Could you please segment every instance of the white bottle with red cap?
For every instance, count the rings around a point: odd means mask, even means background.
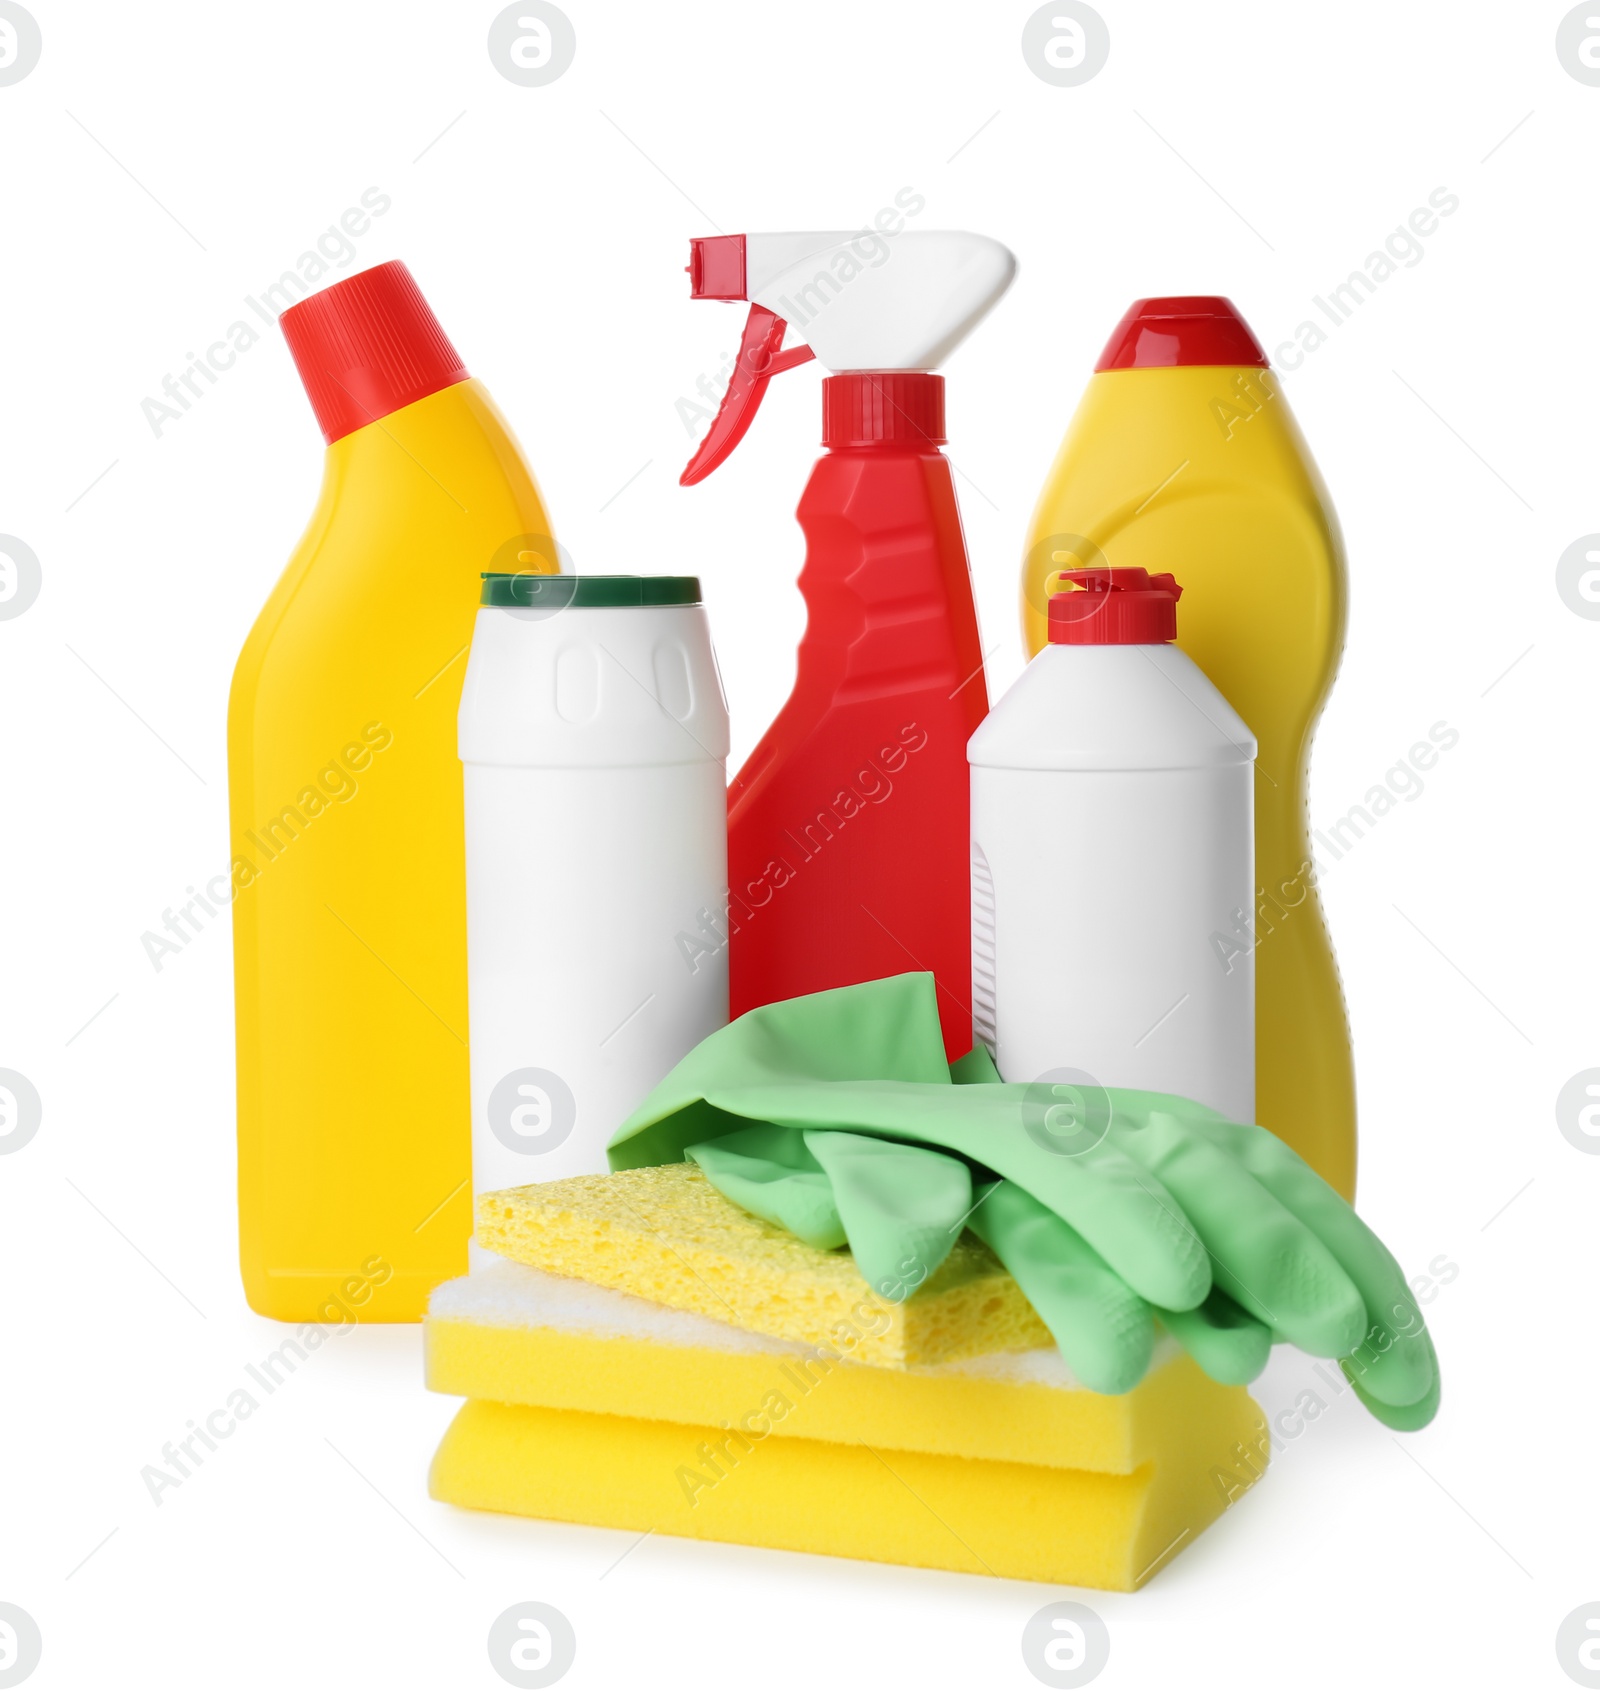
[[[1179,587],[1171,575],[1103,568],[1062,572],[1049,608],[1049,641],[970,740],[974,1022],[1006,1081],[1131,1088],[1181,1094],[1242,1122],[1254,1119],[1253,814],[1255,736],[1194,662],[1174,644]]]

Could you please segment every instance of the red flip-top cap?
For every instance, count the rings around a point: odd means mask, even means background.
[[[1048,602],[1048,638],[1050,643],[1082,645],[1168,643],[1176,638],[1176,604],[1182,590],[1171,574],[1150,575],[1143,567],[1087,569],[1061,572],[1056,580],[1074,584],[1079,590],[1054,591]]]
[[[1206,365],[1268,368],[1268,358],[1231,301],[1222,296],[1171,296],[1137,300],[1113,332],[1095,368],[1099,371]]]
[[[330,444],[359,428],[443,388],[468,379],[469,374],[403,262],[391,261],[347,278],[286,309],[278,319],[324,436]]]

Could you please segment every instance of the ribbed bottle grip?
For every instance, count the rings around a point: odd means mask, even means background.
[[[973,1021],[975,1035],[994,1057],[997,1051],[996,980],[996,916],[993,877],[981,846],[974,841],[971,847],[971,905]]]

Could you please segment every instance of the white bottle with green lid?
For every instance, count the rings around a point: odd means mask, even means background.
[[[459,709],[458,748],[464,767],[472,1129],[474,1193],[606,1170],[605,1144],[614,1130],[682,1055],[727,1020],[725,768],[729,721],[696,578],[691,577],[486,575]]]

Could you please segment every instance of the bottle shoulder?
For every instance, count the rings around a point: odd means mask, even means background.
[[[725,762],[729,748],[729,719],[704,610],[700,605],[622,607],[570,606],[553,615],[508,607],[482,607],[476,613],[458,713],[458,753],[466,764],[549,769],[582,769]]]
[[[1253,732],[1194,661],[1174,644],[1108,646],[1046,645],[994,707],[969,742],[968,757],[975,767],[1029,770],[1115,770],[1211,768],[1250,763],[1258,750]]]

